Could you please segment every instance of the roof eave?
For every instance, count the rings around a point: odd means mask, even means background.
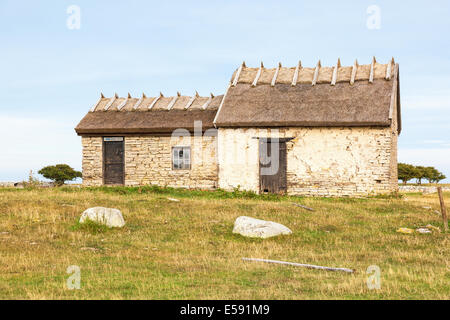
[[[225,123],[216,123],[216,127],[220,128],[255,127],[276,127],[280,128],[285,127],[389,127],[391,124],[391,120],[380,122],[247,122]]]

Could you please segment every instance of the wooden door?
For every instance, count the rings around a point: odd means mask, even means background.
[[[287,167],[287,159],[286,142],[281,140],[264,139],[260,139],[259,145],[260,173],[260,193],[283,193],[287,192],[287,177],[286,173]]]
[[[105,185],[124,185],[124,139],[121,137],[112,137],[110,138],[104,138],[103,147],[103,164],[104,162],[103,171],[103,179]]]

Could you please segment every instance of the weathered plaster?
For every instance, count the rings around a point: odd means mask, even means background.
[[[397,186],[396,168],[393,164],[396,156],[396,142],[393,141],[391,128],[369,128],[296,128],[262,129],[253,128],[243,129],[219,129],[218,143],[219,157],[219,187],[228,190],[239,187],[244,190],[259,191],[258,141],[255,137],[282,137],[295,139],[287,143],[287,168],[288,194],[316,196],[353,196],[383,193],[388,193],[396,190]]]

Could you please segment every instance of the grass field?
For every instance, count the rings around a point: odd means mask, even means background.
[[[442,220],[433,210],[440,210],[437,195],[408,194],[401,198],[333,199],[257,196],[249,193],[197,192],[151,188],[100,188],[90,189],[68,188],[48,189],[0,189],[0,299],[450,299],[449,233],[401,234],[395,231],[400,227],[414,228],[431,224],[442,228]],[[263,240],[246,238],[232,234],[234,220],[242,215],[274,221],[284,224],[293,231],[292,235]],[[79,225],[77,221],[84,210],[94,206],[114,207],[122,210],[127,224],[123,229],[107,229],[92,225]],[[242,261],[242,257],[262,258],[357,269],[355,274],[339,273]],[[81,268],[81,290],[66,289],[67,267],[75,264]],[[371,264],[381,267],[381,290],[368,290],[366,270]],[[316,209],[312,212],[293,206],[291,202],[301,203]],[[169,201],[167,197],[176,197],[180,202]],[[450,208],[450,194],[446,193],[446,200]]]

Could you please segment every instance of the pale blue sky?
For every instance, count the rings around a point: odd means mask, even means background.
[[[117,91],[122,97],[129,92],[136,96],[141,94],[154,95],[162,91],[169,96],[179,90],[184,94],[191,94],[197,89],[201,95],[223,93],[234,69],[244,60],[251,66],[257,66],[262,60],[266,66],[274,66],[279,62],[293,67],[300,58],[305,66],[314,66],[320,58],[323,65],[334,65],[339,56],[345,65],[351,65],[356,57],[362,63],[370,63],[372,55],[385,64],[393,55],[400,65],[403,131],[399,141],[399,160],[416,164],[434,165],[450,177],[450,1],[444,1],[272,1],[105,1],[20,1],[0,0],[0,39],[2,44],[0,52],[0,133],[3,137],[0,159],[0,181],[14,181],[26,179],[30,169],[36,171],[46,164],[67,163],[81,170],[81,143],[73,128],[96,101],[101,91],[110,96]],[[78,5],[81,10],[81,30],[69,30],[66,25],[69,5]],[[366,25],[369,5],[378,5],[381,10],[381,30],[369,30]]]

